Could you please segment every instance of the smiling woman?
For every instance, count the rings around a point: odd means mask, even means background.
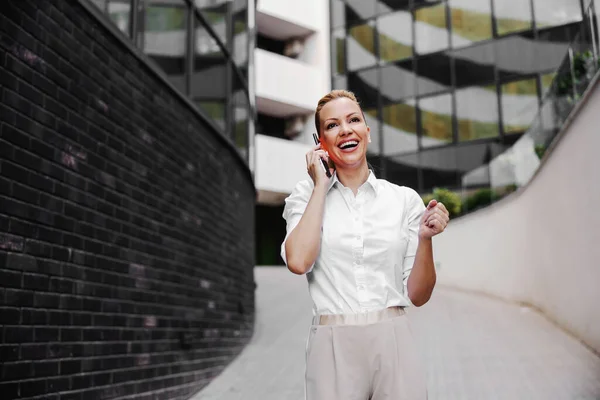
[[[344,90],[334,90],[321,99],[316,108],[315,123],[321,142],[306,154],[307,169],[311,179],[299,182],[287,200],[284,211],[287,233],[281,248],[281,256],[292,273],[307,274],[313,305],[313,322],[307,348],[306,394],[308,400],[357,398],[377,400],[391,398],[425,399],[427,395],[425,379],[414,346],[404,309],[411,305],[421,306],[429,300],[435,285],[435,272],[432,253],[432,237],[444,231],[449,219],[447,210],[442,203],[432,200],[426,208],[418,194],[411,188],[395,185],[376,177],[369,168],[366,157],[370,141],[370,129],[365,120],[365,116],[354,94]],[[321,159],[333,163],[332,178],[328,178]]]

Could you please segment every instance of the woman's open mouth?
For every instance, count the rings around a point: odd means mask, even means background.
[[[337,146],[344,152],[351,152],[355,150],[358,146],[358,144],[359,142],[355,140],[352,140],[341,143],[340,145]]]

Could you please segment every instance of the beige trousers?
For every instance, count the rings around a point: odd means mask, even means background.
[[[427,398],[426,379],[413,339],[406,315],[402,308],[396,307],[379,311],[360,314],[342,315],[326,315],[315,317],[309,336],[306,354],[306,400],[423,400]]]

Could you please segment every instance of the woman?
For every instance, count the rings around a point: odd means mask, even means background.
[[[310,294],[314,304],[314,317],[307,346],[306,395],[308,400],[337,400],[426,399],[426,383],[403,308],[410,305],[421,306],[430,299],[436,280],[432,251],[432,237],[444,231],[449,220],[448,213],[443,204],[433,200],[425,207],[419,195],[412,189],[395,185],[375,177],[366,160],[367,147],[370,142],[370,128],[366,125],[364,115],[354,95],[349,91],[334,90],[319,100],[314,121],[322,143],[306,154],[307,170],[312,180],[300,181],[286,201],[283,215],[287,223],[287,235],[282,247],[282,256],[291,273],[307,274]],[[334,163],[329,179],[321,159]]]

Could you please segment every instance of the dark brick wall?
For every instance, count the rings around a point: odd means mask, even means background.
[[[0,5],[0,259],[0,398],[91,399],[141,398],[154,399],[184,399],[207,384],[246,344],[252,334],[254,313],[253,247],[254,191],[248,170],[219,136],[126,47],[75,0],[1,0]]]

